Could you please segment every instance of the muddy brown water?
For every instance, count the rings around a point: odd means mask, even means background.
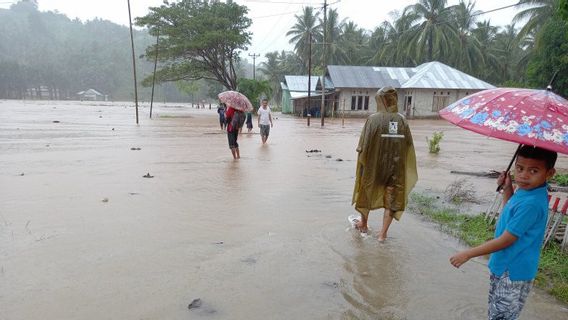
[[[160,104],[153,111],[154,119],[148,119],[149,106],[140,107],[140,125],[135,124],[135,111],[125,103],[18,102],[0,100],[0,320],[33,319],[485,319],[488,284],[487,259],[475,258],[458,270],[449,265],[448,258],[464,246],[412,213],[405,213],[401,222],[392,224],[389,242],[380,245],[375,239],[382,215],[372,212],[370,223],[372,236],[364,238],[350,228],[346,218],[354,212],[350,204],[355,168],[355,149],[363,119],[329,119],[323,129],[316,120],[307,128],[305,120],[277,114],[268,144],[262,147],[256,126],[253,133],[239,136],[242,159],[233,162],[224,133],[219,128],[215,110]],[[516,145],[476,135],[441,121],[411,121],[419,167],[419,180],[415,192],[441,193],[455,179],[468,178],[482,204],[463,208],[474,212],[485,206],[493,194],[495,182],[491,179],[450,174],[450,170],[467,171],[503,170]],[[568,308],[539,290],[532,291],[522,319],[567,319]],[[426,138],[439,129],[444,131],[440,155],[429,155]],[[188,309],[189,303],[200,298],[200,308]],[[564,155],[558,161],[558,168],[568,168]],[[316,148],[322,153],[305,153]],[[148,173],[154,178],[143,178]]]

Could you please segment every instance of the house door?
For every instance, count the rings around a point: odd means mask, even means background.
[[[410,117],[411,116],[412,104],[412,96],[410,95],[406,95],[405,98],[404,106],[404,110],[406,117]]]

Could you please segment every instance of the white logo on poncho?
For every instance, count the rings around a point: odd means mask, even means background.
[[[398,122],[394,122],[392,121],[390,122],[389,123],[389,134],[397,134],[398,132]]]

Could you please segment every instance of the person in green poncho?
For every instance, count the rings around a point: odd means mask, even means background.
[[[407,120],[398,111],[397,103],[398,99],[396,90],[391,87],[384,87],[377,91],[375,98],[378,112],[369,116],[362,130],[357,149],[358,154],[356,172],[356,177],[352,201],[361,216],[360,220],[356,221],[355,227],[364,234],[368,231],[368,217],[371,210],[384,208],[383,224],[378,237],[379,241],[384,241],[393,219],[399,220],[406,206],[409,193],[416,183],[417,179],[416,158],[410,129]]]

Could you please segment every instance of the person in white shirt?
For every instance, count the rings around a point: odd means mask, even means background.
[[[258,127],[260,128],[260,132],[263,144],[265,144],[267,140],[269,135],[270,129],[273,125],[270,107],[268,107],[268,99],[264,98],[261,103],[261,105],[258,110]]]

